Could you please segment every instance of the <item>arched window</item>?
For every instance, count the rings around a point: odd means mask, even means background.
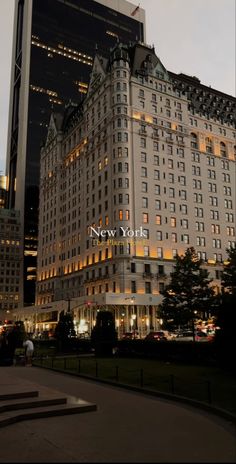
[[[213,148],[212,141],[208,136],[205,140],[206,144],[206,152],[209,153],[213,153]]]
[[[197,135],[195,133],[191,133],[191,148],[199,149],[198,148]]]
[[[224,142],[220,142],[220,154],[222,157],[226,157],[227,155],[226,150],[226,146]]]

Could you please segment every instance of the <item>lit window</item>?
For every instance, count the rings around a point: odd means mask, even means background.
[[[130,218],[130,214],[129,210],[126,210],[125,213],[125,220],[129,220]]]
[[[158,258],[162,258],[163,256],[163,248],[162,247],[158,247],[157,250],[157,256]]]
[[[143,223],[148,223],[148,213],[143,213]]]
[[[144,246],[144,256],[149,256],[149,246]]]

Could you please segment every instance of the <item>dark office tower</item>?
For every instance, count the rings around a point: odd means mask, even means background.
[[[144,10],[124,0],[16,0],[14,36],[13,44],[12,87],[10,102],[7,168],[9,195],[9,208],[20,209],[24,238],[23,251],[24,255],[24,305],[34,304],[37,250],[38,198],[40,146],[46,135],[50,112],[54,109],[60,109],[66,104],[78,104],[86,93],[95,52],[108,57],[110,49],[118,41],[125,43],[145,40],[145,15]],[[51,234],[50,229],[44,234]]]

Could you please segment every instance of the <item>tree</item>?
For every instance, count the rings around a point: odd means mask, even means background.
[[[17,348],[21,348],[23,345],[23,343],[27,336],[24,323],[23,321],[16,321],[13,328],[13,333],[15,333],[16,341],[16,346]]]
[[[114,318],[112,312],[108,311],[98,311],[96,319],[96,323],[93,329],[91,334],[91,338],[92,344],[95,349],[96,356],[111,356],[113,349],[117,344],[117,333],[115,329],[115,325]]]
[[[174,270],[171,274],[171,280],[163,292],[163,301],[159,308],[160,310],[160,317],[170,325],[186,325],[191,323],[193,330],[194,328],[194,319],[205,312],[209,312],[214,302],[214,294],[213,290],[209,285],[211,281],[209,278],[209,272],[201,267],[203,262],[198,257],[193,247],[191,247],[186,250],[184,255],[177,255]],[[193,338],[194,336],[194,329],[193,331]]]
[[[60,314],[59,321],[56,327],[55,332],[55,337],[58,341],[60,350],[65,348],[68,346],[69,340],[75,337],[76,336],[73,319],[71,314],[69,313],[64,314],[63,310]]]
[[[21,348],[26,337],[26,334],[24,325],[23,321],[18,321],[13,324],[15,325],[8,330],[7,330],[5,334],[2,334],[0,345],[0,358],[2,358],[2,362],[8,364],[8,365],[12,365],[15,352],[16,348]]]
[[[235,365],[235,355],[236,341],[235,337],[236,315],[236,249],[231,248],[227,249],[228,257],[227,263],[224,266],[222,274],[222,292],[220,298],[219,313],[218,311],[217,324],[220,329],[216,333],[215,341],[217,352],[217,358],[221,365],[226,366],[232,370]]]
[[[228,254],[228,259],[225,265],[222,274],[222,286],[224,290],[224,291],[228,291],[230,295],[236,295],[236,248],[235,248],[230,247],[232,248],[230,248],[226,250]]]

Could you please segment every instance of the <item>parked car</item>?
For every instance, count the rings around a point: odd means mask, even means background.
[[[206,332],[201,331],[197,331],[195,335],[195,341],[202,342],[208,342],[213,340],[214,336],[215,335],[204,333]]]
[[[175,339],[177,335],[176,333],[171,332],[167,330],[163,330],[164,335],[167,339],[168,340],[175,340]]]
[[[88,340],[91,339],[90,334],[87,332],[83,332],[85,333],[79,333],[78,335],[78,339],[83,339],[84,341],[84,339]]]
[[[129,340],[134,339],[134,333],[132,332],[127,332],[123,334],[122,339]]]
[[[193,341],[193,335],[192,331],[187,330],[187,331],[178,332],[175,339],[177,341]]]
[[[161,341],[167,340],[167,336],[166,338],[164,331],[151,331],[145,338],[145,340],[154,340],[158,341],[163,340]]]

